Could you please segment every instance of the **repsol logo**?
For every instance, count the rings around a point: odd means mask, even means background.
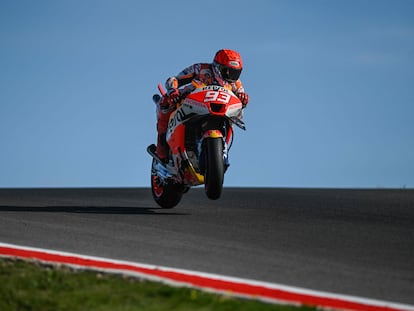
[[[181,109],[177,109],[173,116],[170,120],[168,125],[169,129],[171,129],[175,127],[176,125],[180,123],[185,119],[186,115],[182,109],[180,108]]]

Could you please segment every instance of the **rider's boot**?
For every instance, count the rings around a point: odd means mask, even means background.
[[[158,135],[157,140],[156,152],[159,158],[161,159],[163,163],[166,163],[168,160],[168,149],[169,151],[168,145],[166,141],[166,133],[160,133],[159,131]]]

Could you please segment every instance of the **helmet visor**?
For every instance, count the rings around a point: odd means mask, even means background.
[[[230,82],[234,82],[238,80],[241,74],[242,69],[238,69],[230,68],[225,66],[221,66],[220,71],[221,75],[223,79]]]

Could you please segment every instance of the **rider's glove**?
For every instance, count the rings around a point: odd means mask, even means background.
[[[244,109],[246,107],[249,101],[249,95],[247,93],[243,92],[239,92],[238,94],[237,92],[237,97],[239,98],[242,103]]]
[[[171,89],[170,91],[169,89],[167,100],[170,107],[175,107],[179,102],[181,98],[181,97],[180,93],[178,89]]]

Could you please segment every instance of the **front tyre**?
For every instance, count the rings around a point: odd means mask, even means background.
[[[224,172],[223,143],[222,138],[209,138],[211,137],[205,139],[204,144],[204,167],[205,189],[206,194],[208,198],[214,200],[218,199],[221,195],[222,190],[223,186],[224,176]]]
[[[164,182],[160,180],[155,169],[157,161],[153,159],[151,174],[151,185],[152,195],[155,202],[161,207],[167,209],[175,207],[180,201],[182,197],[183,193],[181,190],[180,186],[172,182],[173,181]]]

